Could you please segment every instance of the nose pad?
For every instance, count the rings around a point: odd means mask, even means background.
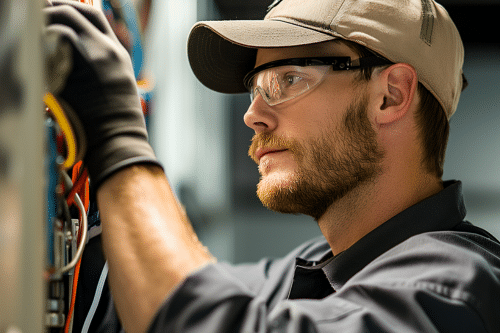
[[[262,87],[258,86],[257,87],[256,86],[251,94],[250,93],[251,102],[253,102],[257,96],[258,95],[260,95],[265,102],[269,105],[269,97],[268,95]]]

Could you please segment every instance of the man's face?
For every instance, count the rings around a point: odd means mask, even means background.
[[[249,154],[259,166],[261,178],[257,188],[257,194],[264,205],[269,209],[285,213],[301,213],[319,219],[331,204],[341,198],[361,183],[369,181],[381,172],[380,161],[383,155],[377,144],[375,133],[367,116],[368,96],[362,85],[354,84],[354,74],[345,72],[329,72],[326,79],[312,91],[282,104],[271,107],[266,104],[260,96],[256,98],[245,115],[245,123],[256,131],[249,150]],[[323,43],[312,46],[277,50],[258,50],[257,65],[280,59],[310,56],[349,56],[357,58],[345,45]]]

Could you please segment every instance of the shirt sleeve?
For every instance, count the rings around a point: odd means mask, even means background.
[[[149,329],[149,333],[164,332],[219,332],[267,332],[340,332],[344,333],[377,332],[499,332],[500,324],[494,313],[500,313],[497,297],[500,293],[498,279],[493,276],[490,266],[481,259],[471,259],[469,265],[463,266],[462,253],[457,250],[455,254],[449,253],[456,248],[450,244],[446,250],[435,248],[440,242],[421,244],[422,240],[416,240],[414,244],[405,243],[402,248],[386,254],[363,269],[338,291],[320,300],[304,299],[289,300],[285,297],[274,303],[260,293],[261,288],[251,288],[222,264],[210,265],[190,276],[166,301],[158,312]],[[481,288],[475,296],[472,288]],[[466,286],[459,284],[467,281],[471,284]],[[481,311],[491,312],[486,314]]]

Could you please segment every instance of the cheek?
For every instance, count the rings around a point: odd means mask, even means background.
[[[317,137],[321,132],[330,131],[332,126],[337,128],[342,122],[345,116],[347,110],[355,98],[355,89],[351,87],[351,83],[346,76],[340,75],[332,75],[329,79],[308,94],[289,105],[281,111],[280,126],[284,131],[285,135],[299,140],[304,139]]]
[[[330,132],[333,128],[337,128],[343,121],[349,103],[340,99],[334,98],[334,96],[322,94],[320,98],[312,98],[301,106],[302,111],[295,121],[288,125],[298,134],[300,133],[306,137],[318,137],[321,133]]]
[[[345,116],[346,111],[355,98],[353,90],[342,86],[347,83],[339,82],[337,85],[329,84],[319,87],[318,91],[315,91],[317,97],[311,100],[309,107],[315,110],[316,116],[310,121],[314,121],[317,126],[323,127],[327,124],[339,124]]]

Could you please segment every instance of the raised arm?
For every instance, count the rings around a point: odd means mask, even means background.
[[[75,127],[81,127],[85,133],[87,149],[83,160],[89,171],[91,186],[96,191],[101,217],[105,255],[109,265],[109,280],[120,319],[127,332],[144,332],[164,299],[188,274],[212,260],[195,235],[182,208],[173,194],[166,177],[149,143],[130,58],[117,39],[103,14],[94,8],[76,2],[53,1],[53,5],[44,9],[48,23],[44,34],[55,40],[68,42],[72,50],[72,68],[67,73],[66,82],[52,91],[64,106]]]
[[[111,176],[100,188],[97,196],[103,228],[103,245],[109,268],[109,281],[119,316],[127,332],[141,332],[145,331],[153,317],[169,293],[189,274],[213,260],[198,240],[187,218],[175,197],[162,170],[154,166],[137,165],[122,170]]]

